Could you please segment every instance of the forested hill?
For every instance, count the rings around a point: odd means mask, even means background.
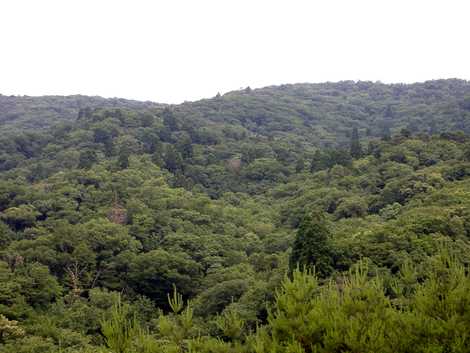
[[[41,96],[37,97],[25,96],[6,96],[0,94],[0,132],[13,131],[21,131],[47,128],[59,123],[74,121],[77,117],[80,109],[113,108],[144,109],[148,109],[159,105],[151,102],[142,102],[117,98],[105,99],[106,98],[77,95],[69,96]]]
[[[470,83],[460,80],[442,80],[410,85],[386,85],[378,83],[352,82],[289,85],[231,92],[214,98],[173,106],[160,106],[149,103],[81,97],[30,99],[37,105],[41,102],[43,108],[32,108],[28,98],[22,98],[16,105],[19,116],[9,122],[21,124],[31,120],[37,110],[41,112],[33,121],[42,121],[42,114],[53,111],[58,117],[63,110],[70,112],[62,117],[67,121],[47,129],[11,129],[9,133],[0,137],[0,171],[18,173],[31,180],[39,180],[65,168],[89,165],[105,160],[119,159],[123,166],[132,154],[150,154],[155,163],[173,174],[173,186],[198,187],[215,198],[227,191],[257,193],[265,191],[277,183],[284,182],[298,171],[315,168],[311,162],[322,160],[328,164],[348,164],[350,145],[353,135],[364,144],[377,138],[389,138],[392,134],[415,135],[421,133],[434,134],[459,131],[470,132]],[[19,113],[22,109],[29,114],[23,115]]]
[[[228,93],[221,97],[180,105],[174,108],[180,117],[207,119],[212,122],[242,126],[255,134],[281,137],[292,141],[304,140],[331,147],[348,142],[351,129],[355,126],[369,136],[380,137],[389,129],[396,132],[404,128],[413,133],[421,132],[430,133],[461,130],[470,132],[470,82],[453,79],[411,84],[394,84],[390,85],[379,83],[346,81],[334,83],[281,85],[252,90],[248,89]]]
[[[254,134],[265,136],[277,136],[289,140],[305,139],[326,146],[334,146],[348,141],[351,128],[356,127],[363,130],[369,136],[379,137],[387,130],[398,131],[404,127],[413,133],[420,132],[432,133],[459,130],[470,132],[470,83],[464,80],[450,79],[411,84],[389,84],[346,81],[335,83],[307,84],[298,84],[275,86],[252,90],[248,88],[244,90],[230,92],[222,96],[218,95],[214,98],[172,106],[176,115],[184,121],[206,126],[216,123],[222,123],[228,128],[245,129]],[[47,127],[62,122],[74,121],[78,117],[80,109],[115,108],[138,110],[157,108],[164,106],[150,102],[141,102],[115,98],[107,99],[98,97],[74,96],[17,97],[0,95],[0,132],[15,129],[27,130]]]
[[[28,103],[16,105],[17,116],[4,125],[0,139],[0,353],[320,353],[343,352],[353,353],[470,352],[470,335],[470,84],[457,79],[410,85],[347,82],[312,85],[303,84],[233,92],[202,101],[172,106],[123,102],[125,107],[94,104],[71,103],[68,117],[60,113],[67,98],[57,98],[56,119],[47,114],[55,109],[53,104],[45,104],[38,115]],[[42,129],[17,128],[30,119],[49,121]]]

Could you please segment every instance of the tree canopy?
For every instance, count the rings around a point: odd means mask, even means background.
[[[172,106],[88,97],[0,97],[0,180],[0,353],[181,352],[469,352],[470,187],[469,83],[459,80],[441,80],[411,85],[389,85],[367,82],[349,82],[291,85],[236,91],[201,101]]]

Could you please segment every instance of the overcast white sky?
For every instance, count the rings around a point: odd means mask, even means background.
[[[331,0],[289,1],[235,0],[126,0],[0,0],[0,93],[33,95],[56,94],[85,94],[173,103],[202,98],[248,86],[252,88],[285,83],[351,80],[367,80],[389,82],[412,82],[451,77],[470,79],[470,0],[434,0]]]

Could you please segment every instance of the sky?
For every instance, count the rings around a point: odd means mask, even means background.
[[[466,0],[312,0],[308,1],[220,0],[40,0],[0,0],[0,93],[6,95],[58,95],[81,94],[175,103],[206,98],[248,86],[252,88],[289,83],[352,80],[382,81],[386,83],[413,82],[444,78],[470,79],[470,1]]]

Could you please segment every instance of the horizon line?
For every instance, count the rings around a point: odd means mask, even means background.
[[[363,79],[353,80],[323,81],[319,82],[304,82],[286,83],[272,84],[259,87],[253,87],[249,85],[235,89],[227,91],[223,93],[219,91],[214,95],[210,97],[205,97],[192,100],[184,100],[178,103],[167,103],[149,99],[128,98],[117,96],[109,96],[97,94],[72,93],[70,94],[42,94],[38,95],[20,94],[4,94],[0,92],[0,96],[6,97],[25,98],[57,97],[65,98],[68,97],[76,97],[78,96],[113,100],[114,99],[156,104],[163,105],[178,105],[200,101],[214,98],[219,94],[222,96],[236,92],[240,92],[249,88],[253,90],[253,91],[276,87],[302,85],[315,85],[336,84],[350,82],[356,84],[361,82],[366,83],[379,84],[389,86],[399,85],[408,86],[419,84],[424,84],[429,82],[444,81],[461,81],[466,83],[470,83],[470,79],[466,79],[455,77],[450,77],[448,78],[443,78],[427,79],[422,81],[402,82],[386,82],[379,80],[361,80]]]

